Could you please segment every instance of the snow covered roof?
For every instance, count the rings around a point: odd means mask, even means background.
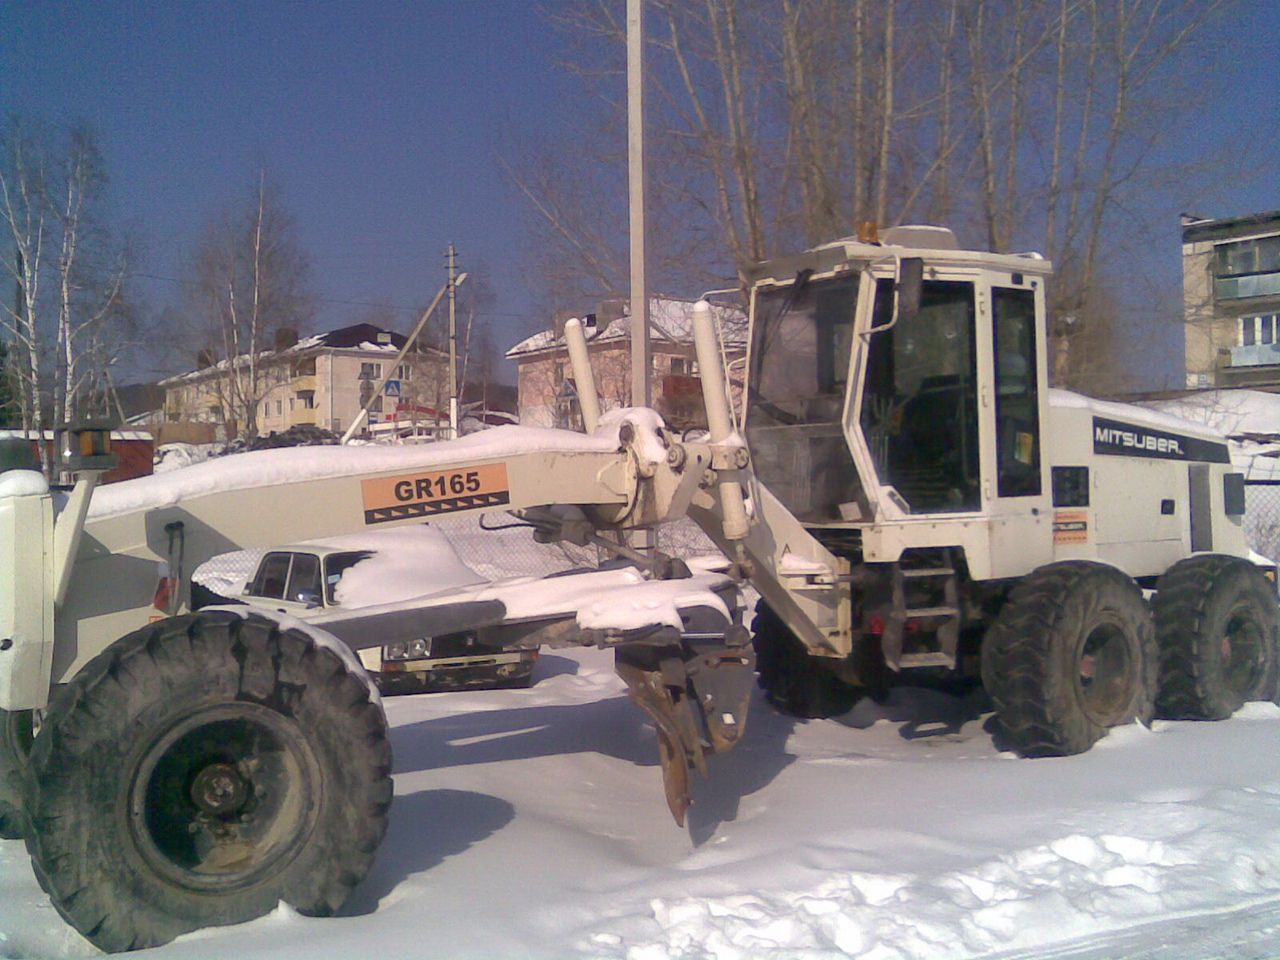
[[[655,340],[672,344],[690,345],[693,341],[692,324],[694,301],[656,297],[650,299],[650,321],[651,335]],[[712,314],[719,328],[725,347],[729,349],[745,349],[747,341],[747,319],[745,313],[736,307],[711,304]],[[508,350],[505,357],[518,358],[545,351],[565,348],[564,335],[557,337],[553,330],[544,330],[525,339]],[[631,333],[631,319],[629,315],[613,321],[602,330],[584,325],[584,332],[589,343],[629,341]]]

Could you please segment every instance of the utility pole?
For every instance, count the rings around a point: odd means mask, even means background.
[[[652,401],[650,383],[651,369],[649,315],[646,269],[647,237],[645,209],[646,177],[644,143],[644,93],[645,89],[643,0],[627,0],[627,87],[630,280],[631,366],[631,406],[650,406]],[[656,547],[655,532],[650,530],[635,530],[629,537],[631,546],[642,554],[650,554]]]
[[[631,405],[636,406],[649,406],[651,402],[650,377],[651,371],[650,354],[649,301],[646,278],[647,235],[645,213],[644,111],[643,14],[643,0],[627,0],[628,169],[630,238],[630,311],[631,333]]]
[[[454,244],[450,243],[448,250],[448,280],[447,284],[449,312],[448,325],[449,349],[449,408],[450,438],[457,438],[459,434],[457,366],[456,292],[456,279],[457,273],[456,250]]]

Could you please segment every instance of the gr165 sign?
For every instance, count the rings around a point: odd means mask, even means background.
[[[495,463],[437,471],[430,471],[395,477],[362,480],[362,493],[366,525],[429,516],[456,511],[499,506],[509,503],[510,497],[506,463]]]

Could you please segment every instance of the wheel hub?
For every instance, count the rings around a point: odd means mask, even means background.
[[[1101,623],[1084,638],[1077,656],[1076,681],[1083,709],[1092,720],[1101,726],[1111,726],[1123,715],[1133,695],[1133,677],[1134,665],[1130,648],[1123,631],[1114,623]]]
[[[129,826],[137,851],[157,873],[182,888],[198,892],[219,892],[248,887],[275,873],[306,845],[317,815],[320,786],[320,770],[308,742],[290,719],[259,704],[233,701],[197,708],[142,750],[131,788]]]
[[[225,763],[213,763],[200,770],[193,780],[190,792],[192,800],[201,811],[212,816],[223,816],[237,812],[242,808],[249,795],[249,785],[233,765]]]

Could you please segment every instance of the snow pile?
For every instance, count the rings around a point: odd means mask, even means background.
[[[374,555],[356,564],[345,572],[335,591],[335,597],[341,606],[352,608],[399,602],[431,592],[450,590],[485,582],[483,578],[460,559],[443,533],[429,524],[342,536],[311,541],[312,545],[345,550],[373,550]]]
[[[700,573],[688,578],[662,581],[649,581],[633,566],[547,578],[498,581],[476,595],[477,600],[497,600],[503,603],[510,619],[530,619],[574,613],[577,625],[585,629],[610,630],[631,630],[659,624],[681,628],[680,608],[702,606],[717,610],[728,619],[730,614],[724,603],[713,591],[731,582],[721,573]]]
[[[203,462],[221,453],[225,445],[220,443],[197,444],[185,443],[170,443],[161,445],[156,449],[153,470],[153,474],[165,474]]]
[[[881,706],[866,702],[836,720],[799,722],[780,716],[754,696],[745,740],[734,752],[711,759],[709,780],[696,779],[688,830],[676,829],[664,808],[654,728],[628,700],[609,651],[575,650],[543,654],[532,690],[466,692],[390,698],[396,796],[388,836],[370,873],[339,918],[306,919],[287,909],[239,927],[204,930],[144,955],[167,960],[218,960],[231,955],[303,960],[523,957],[532,960],[756,960],[828,960],[851,956],[885,960],[1048,955],[1107,960],[1168,947],[1167,960],[1277,956],[1280,941],[1280,708],[1255,703],[1223,723],[1172,723],[1118,729],[1083,757],[1029,761],[996,752],[991,743],[983,698],[900,688]],[[0,925],[7,953],[23,956],[91,956],[94,951],[67,930],[36,885],[21,841],[0,841]],[[1251,931],[1252,951],[1236,953],[1216,940],[1220,929]]]
[[[39,495],[47,493],[49,488],[43,474],[38,471],[17,469],[0,472],[0,497]]]
[[[1280,479],[1280,394],[1251,390],[1210,390],[1175,399],[1149,402],[1142,405],[1195,423],[1208,425],[1228,437],[1233,463],[1244,471],[1247,479]]]
[[[1182,416],[1177,408],[1166,410],[1153,404],[1131,404],[1100,400],[1065,390],[1053,388],[1047,392],[1051,406],[1062,408],[1088,409],[1095,413],[1130,423],[1192,435],[1203,439],[1221,441],[1221,430],[1210,421]]]

